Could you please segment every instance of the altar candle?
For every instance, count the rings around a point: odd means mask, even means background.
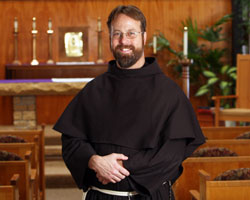
[[[32,21],[33,19],[32,26],[33,30],[36,30],[36,18],[34,16],[33,18]]]
[[[153,36],[153,53],[156,54],[157,52],[157,37],[155,33]]]
[[[51,30],[52,30],[52,21],[53,20],[49,19],[48,24],[48,29]]]
[[[18,31],[18,21],[16,17],[15,16],[14,23],[14,32],[17,33]]]
[[[98,17],[97,30],[100,31],[101,31],[101,19],[102,18]]]
[[[183,53],[184,57],[187,57],[188,55],[188,28],[186,27],[184,27],[184,31],[183,42]]]

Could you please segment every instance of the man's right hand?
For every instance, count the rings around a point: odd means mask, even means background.
[[[129,158],[128,157],[122,154],[113,153],[105,156],[93,155],[90,159],[88,165],[90,169],[94,170],[96,172],[96,176],[98,179],[102,184],[106,184],[110,182],[115,183],[119,182],[127,176],[129,176],[129,171],[123,167],[122,162],[123,160],[127,160]]]

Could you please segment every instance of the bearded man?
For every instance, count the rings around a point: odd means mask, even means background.
[[[127,199],[150,200],[161,200],[175,199],[171,187],[182,172],[182,162],[200,145],[205,141],[191,105],[184,93],[174,82],[163,73],[154,58],[144,58],[144,47],[147,37],[145,16],[136,6],[118,6],[110,13],[107,24],[109,29],[110,39],[110,47],[115,59],[109,62],[109,67],[107,72],[97,77],[86,85],[76,96],[68,106],[53,128],[62,133],[62,146],[63,158],[77,185],[85,192],[83,199],[92,200],[120,200]]]

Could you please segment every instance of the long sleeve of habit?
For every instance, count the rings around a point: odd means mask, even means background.
[[[81,104],[79,100],[80,94],[78,94],[74,100],[69,104],[68,109],[65,110],[62,118],[59,119],[54,127],[54,129],[62,133],[61,139],[62,141],[62,155],[65,163],[67,167],[71,173],[78,187],[87,190],[87,185],[84,180],[88,167],[88,161],[92,155],[96,154],[96,152],[88,141],[85,133],[84,135],[84,130],[86,130],[85,123],[81,122],[85,119],[84,112],[79,112],[79,110],[83,109]]]

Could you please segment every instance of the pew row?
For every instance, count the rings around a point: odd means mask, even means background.
[[[14,174],[9,181],[9,183],[5,184],[0,182],[0,199],[3,200],[19,200],[19,183],[18,185],[19,177],[20,177],[19,174]]]
[[[176,182],[173,187],[174,192],[176,197],[176,200],[189,200],[190,198],[189,190],[198,190],[199,188],[199,179],[198,170],[204,170],[211,174],[214,177],[225,171],[232,169],[242,168],[246,168],[250,166],[250,156],[239,156],[237,157],[203,157],[191,158],[191,157],[187,159],[183,162],[183,166],[184,170],[182,175],[180,177]]]
[[[199,192],[196,190],[190,190],[191,198],[193,200],[222,200],[220,199],[233,200],[240,199],[245,200],[249,199],[250,195],[250,180],[236,180],[224,181],[226,180],[220,181],[213,181],[210,174],[203,170],[199,170],[199,175],[200,179],[199,186]]]
[[[206,143],[202,144],[197,150],[202,148],[211,147],[223,147],[228,149],[234,152],[239,156],[250,156],[250,140],[236,139],[228,139],[224,140],[206,140]]]
[[[0,135],[12,135],[20,137],[24,139],[28,142],[32,143],[32,142],[37,144],[38,148],[38,152],[39,168],[38,174],[39,178],[39,182],[40,198],[41,200],[45,200],[45,164],[45,154],[44,131],[44,127],[43,125],[41,129],[33,130],[0,130]]]
[[[9,179],[14,175],[12,174],[19,174],[20,177],[19,182],[19,194],[20,200],[30,200],[37,199],[39,198],[38,194],[36,190],[37,186],[36,185],[37,179],[36,174],[37,176],[37,172],[35,169],[31,169],[31,152],[27,152],[25,158],[25,160],[11,161],[0,161],[0,172],[1,170],[0,182],[4,184],[8,184]]]
[[[236,127],[203,127],[201,128],[204,135],[207,139],[234,139],[241,134],[245,132],[249,132],[250,130],[250,126],[238,126]]]
[[[39,164],[38,151],[36,144],[32,143],[0,143],[0,150],[1,150],[17,154],[19,156],[25,160],[26,152],[31,152],[31,168],[36,169],[38,172],[39,168]]]
[[[31,165],[32,173],[36,173],[34,176],[37,178],[34,180],[35,184],[34,182],[35,187],[34,190],[36,194],[35,195],[36,199],[37,199],[41,192],[40,191],[39,184],[40,176],[38,172],[39,171],[39,167],[38,152],[37,145],[33,143],[0,143],[0,150],[6,151],[9,152],[16,154],[22,158],[23,159],[25,159],[27,156],[27,152],[30,152],[29,156],[31,157]],[[40,200],[40,197],[39,198]]]

